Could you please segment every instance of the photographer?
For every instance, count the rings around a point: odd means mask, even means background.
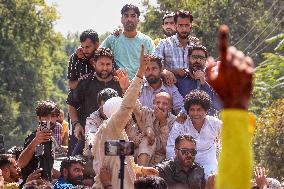
[[[41,171],[42,178],[49,180],[51,179],[51,173],[54,161],[53,155],[52,144],[52,140],[54,140],[53,133],[54,127],[55,129],[55,124],[51,122],[52,114],[58,111],[58,109],[55,103],[51,101],[42,101],[38,103],[36,108],[36,112],[39,123],[39,125],[36,130],[31,133],[25,140],[24,149],[19,158],[18,163],[19,167],[22,168],[22,172],[23,180],[25,181],[30,173],[39,168],[43,169],[42,173]]]

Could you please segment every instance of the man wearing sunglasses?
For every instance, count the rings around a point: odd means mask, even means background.
[[[159,176],[163,178],[167,183],[169,189],[174,188],[182,186],[183,188],[192,189],[201,189],[205,188],[205,177],[204,170],[198,164],[193,161],[195,161],[195,157],[197,153],[196,148],[196,142],[194,138],[188,135],[179,135],[175,140],[175,158],[170,160],[166,160],[155,167],[159,172]]]
[[[193,90],[197,89],[198,90],[202,90],[206,92],[210,97],[212,102],[212,104],[209,111],[209,115],[213,116],[216,115],[221,108],[221,104],[219,100],[218,96],[207,82],[206,80],[205,73],[205,67],[207,56],[208,56],[206,47],[203,46],[199,44],[193,46],[188,49],[188,65],[189,69],[184,69],[187,73],[185,77],[183,77],[177,76],[177,81],[176,85],[181,95],[184,97]]]

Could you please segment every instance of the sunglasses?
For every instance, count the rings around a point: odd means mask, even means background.
[[[175,148],[178,150],[183,154],[181,155],[189,155],[190,153],[191,156],[195,156],[197,153],[198,152],[194,149],[183,148],[179,149]]]

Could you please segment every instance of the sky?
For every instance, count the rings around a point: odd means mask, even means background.
[[[121,16],[120,11],[123,6],[128,3],[134,4],[139,7],[140,11],[145,11],[145,9],[142,5],[141,0],[44,0],[49,5],[56,5],[57,11],[60,17],[55,24],[55,30],[62,33],[65,37],[69,31],[73,33],[77,32],[81,32],[87,29],[94,29],[100,35],[108,31],[112,31],[116,28],[121,25],[120,20]],[[154,0],[149,1],[154,3]]]

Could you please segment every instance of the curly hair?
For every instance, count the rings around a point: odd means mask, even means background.
[[[57,106],[55,102],[47,100],[45,102],[44,100],[39,102],[38,103],[36,108],[36,112],[37,116],[42,117],[48,116],[50,114],[54,113],[59,115],[58,111],[59,112],[60,112],[58,107]]]
[[[97,32],[91,29],[89,29],[84,31],[83,31],[80,36],[79,39],[80,37],[80,42],[84,42],[86,39],[90,39],[94,44],[97,42],[99,42],[99,38]]]
[[[149,58],[150,58],[150,62],[154,62],[158,65],[161,70],[164,65],[164,61],[160,58],[154,55],[150,55]]]
[[[187,112],[188,112],[191,106],[194,105],[199,105],[206,111],[208,111],[210,108],[211,104],[211,100],[209,96],[205,91],[199,90],[194,90],[185,96],[184,103],[184,107]]]
[[[200,50],[204,51],[206,59],[208,57],[208,53],[206,47],[200,44],[195,44],[197,45],[190,46],[188,50],[188,57],[192,55],[190,54],[192,54],[194,50]]]
[[[183,18],[189,18],[190,22],[194,21],[193,20],[193,17],[191,13],[188,11],[180,10],[178,11],[177,11],[174,18],[174,22],[177,23],[177,21],[178,17]]]
[[[132,4],[126,4],[126,6],[125,4],[121,10],[121,15],[125,14],[128,10],[133,10],[137,16],[138,18],[140,15],[140,11],[138,7]]]

